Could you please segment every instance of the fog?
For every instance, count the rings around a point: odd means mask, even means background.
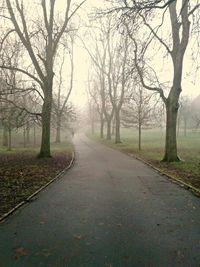
[[[0,243],[0,266],[92,267],[189,266],[200,266],[199,237],[200,208],[199,204],[200,188],[200,49],[199,31],[200,27],[200,0],[22,0],[2,0],[0,4]]]
[[[3,109],[6,102],[17,109],[17,124],[13,122],[13,128],[19,129],[24,126],[26,118],[37,124],[39,131],[44,132],[40,127],[44,127],[43,111],[48,93],[53,95],[52,104],[51,125],[52,130],[51,139],[60,140],[60,132],[66,133],[79,129],[90,129],[103,138],[111,139],[111,129],[116,143],[121,142],[120,130],[126,128],[139,129],[139,139],[141,139],[141,129],[165,128],[167,121],[167,102],[173,101],[169,105],[179,106],[179,110],[173,123],[175,128],[174,135],[182,129],[186,132],[186,125],[191,129],[198,129],[198,104],[192,105],[199,93],[199,65],[198,35],[195,31],[198,25],[198,9],[189,19],[191,23],[187,42],[184,49],[181,42],[185,42],[186,30],[183,26],[178,31],[177,37],[173,32],[176,26],[171,25],[170,8],[156,9],[146,14],[135,13],[133,8],[123,10],[123,2],[90,0],[87,1],[72,1],[71,6],[60,1],[55,1],[52,25],[52,29],[48,29],[51,20],[50,11],[52,3],[47,1],[43,6],[39,1],[27,1],[17,6],[17,2],[9,1],[13,11],[13,16],[6,8],[2,10],[1,18],[3,22],[1,28],[3,34],[1,51],[2,81],[9,86],[16,89],[16,93],[12,93],[2,86],[2,101]],[[177,22],[183,25],[185,19],[181,12],[180,4],[172,8],[177,11]],[[49,49],[56,43],[56,47],[52,54]],[[192,117],[187,116],[187,124],[185,113],[193,113]],[[191,5],[187,10],[193,10],[195,6]],[[56,40],[60,30],[61,32],[58,42]],[[14,26],[16,34],[11,31]],[[35,87],[32,91],[28,87]],[[130,17],[126,16],[128,10]],[[172,94],[174,101],[170,100]],[[64,17],[68,11],[68,17]],[[16,71],[16,67],[22,70]],[[48,86],[49,81],[53,81]],[[63,24],[66,19],[67,23]]]

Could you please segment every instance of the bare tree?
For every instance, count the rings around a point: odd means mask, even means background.
[[[114,109],[109,96],[109,86],[112,86],[110,82],[109,81],[109,77],[111,77],[111,69],[109,61],[108,52],[108,37],[110,34],[110,26],[109,21],[107,22],[100,20],[101,21],[101,25],[98,29],[98,35],[94,37],[94,50],[90,49],[83,41],[84,46],[86,50],[90,56],[94,66],[96,67],[94,69],[98,77],[100,87],[99,94],[100,92],[101,107],[100,107],[102,111],[101,114],[101,136],[103,136],[104,119],[106,121],[107,127],[107,131],[106,136],[107,140],[111,140],[111,125],[114,114]]]
[[[53,101],[53,111],[56,123],[56,142],[59,143],[61,142],[61,126],[63,117],[65,116],[68,110],[67,106],[69,101],[70,96],[73,89],[74,69],[74,36],[70,34],[70,37],[68,41],[67,50],[69,57],[70,65],[69,70],[70,68],[70,76],[68,88],[64,85],[63,76],[63,69],[65,61],[66,55],[66,49],[64,48],[61,64],[59,72],[58,91],[54,94]]]
[[[32,23],[28,20],[23,1],[15,0],[16,1],[5,0],[8,11],[8,17],[14,27],[14,34],[15,32],[26,49],[30,60],[34,68],[34,72],[32,73],[21,68],[16,68],[12,67],[13,70],[23,73],[39,84],[43,92],[42,121],[42,137],[39,157],[51,157],[50,148],[50,128],[52,104],[54,69],[54,63],[60,41],[64,33],[69,32],[69,23],[71,19],[80,7],[85,1],[80,4],[71,11],[71,0],[67,0],[64,18],[62,23],[60,23],[56,16],[55,11],[56,0],[51,0],[47,6],[46,0],[41,0],[40,7],[43,15],[34,22]],[[0,67],[6,69],[11,69],[11,67],[3,65]]]
[[[168,3],[165,7],[161,25],[155,28],[147,21],[150,15],[156,3],[155,0],[150,9],[148,8],[143,8],[139,9],[134,0],[131,7],[130,5],[127,12],[133,12],[133,22],[135,23],[137,19],[141,19],[141,23],[150,31],[150,41],[148,41],[148,45],[150,45],[152,38],[155,38],[164,48],[169,56],[171,57],[173,68],[172,86],[167,97],[164,94],[164,90],[161,84],[157,82],[157,85],[150,83],[149,85],[145,78],[147,66],[145,64],[145,59],[144,59],[146,50],[143,45],[134,34],[131,33],[129,25],[126,23],[129,34],[135,45],[135,66],[138,72],[142,86],[147,89],[159,93],[165,105],[166,109],[166,131],[165,154],[162,160],[167,162],[176,161],[180,161],[177,152],[177,144],[176,133],[177,117],[179,106],[179,99],[182,89],[183,62],[186,49],[187,48],[190,36],[190,26],[191,24],[189,19],[199,7],[199,4],[191,5],[189,0],[182,0],[181,6],[179,7],[176,1],[168,1]],[[159,34],[159,30],[163,24],[164,14],[168,9],[171,26],[171,44],[168,44]],[[128,5],[126,0],[124,6]],[[149,6],[147,2],[145,6]]]
[[[121,143],[120,130],[120,114],[122,106],[124,102],[124,99],[126,87],[129,76],[129,71],[127,67],[127,61],[129,52],[129,48],[128,37],[126,33],[125,35],[117,33],[119,34],[119,41],[115,42],[114,37],[116,40],[116,30],[112,34],[108,31],[108,53],[109,57],[108,62],[108,69],[107,74],[108,80],[108,84],[110,100],[112,104],[115,118],[114,122],[115,128],[115,143]]]
[[[146,93],[140,85],[133,85],[132,91],[130,96],[126,101],[124,106],[122,110],[122,114],[123,124],[126,127],[136,127],[138,130],[138,146],[139,152],[142,148],[142,128],[148,128],[154,125],[153,124],[152,112],[155,107],[155,102],[154,104],[151,100],[154,94],[150,93]]]
[[[89,110],[92,127],[92,133],[94,133],[95,118],[97,120],[96,112],[98,114],[100,122],[100,138],[104,138],[104,119],[103,106],[102,104],[104,100],[102,97],[101,92],[101,80],[98,79],[100,79],[98,70],[96,70],[97,74],[97,77],[94,76],[94,75],[90,77],[88,74],[88,94],[89,100],[88,98],[89,104]]]

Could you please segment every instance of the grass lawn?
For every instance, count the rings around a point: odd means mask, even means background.
[[[52,179],[65,168],[69,165],[72,157],[73,146],[67,142],[63,142],[59,144],[52,143],[51,148],[53,157],[48,159],[38,159],[37,156],[39,148],[13,148],[13,150],[9,152],[5,149],[0,149],[0,217],[14,207]]]
[[[179,155],[182,161],[177,163],[165,163],[161,162],[164,152],[165,134],[164,130],[162,131],[159,129],[143,130],[142,135],[142,151],[138,151],[138,138],[137,131],[133,129],[122,129],[121,134],[122,144],[114,144],[113,140],[109,141],[102,139],[100,139],[98,134],[90,135],[88,136],[97,141],[119,150],[132,156],[137,156],[141,158],[150,163],[156,167],[167,173],[172,175],[200,189],[200,132],[189,131],[185,137],[181,131],[178,137],[178,149]]]

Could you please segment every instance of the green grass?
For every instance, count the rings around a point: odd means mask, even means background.
[[[177,163],[161,163],[162,158],[164,154],[165,134],[164,128],[162,131],[159,129],[143,130],[142,135],[142,149],[140,152],[138,149],[138,134],[136,130],[132,129],[121,129],[121,144],[114,144],[114,138],[110,141],[104,139],[100,139],[98,132],[93,135],[89,134],[89,137],[95,140],[111,147],[119,150],[130,155],[137,156],[144,159],[159,168],[183,180],[200,188],[200,132],[189,131],[185,137],[181,131],[177,138],[178,144],[178,153],[182,161]]]

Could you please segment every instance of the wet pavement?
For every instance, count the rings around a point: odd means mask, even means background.
[[[37,199],[25,206],[0,225],[0,267],[130,267],[200,267],[200,200],[188,191],[173,183],[142,163],[119,152],[94,142],[82,135],[76,135],[75,142],[77,159],[73,168],[62,177],[37,196]]]

